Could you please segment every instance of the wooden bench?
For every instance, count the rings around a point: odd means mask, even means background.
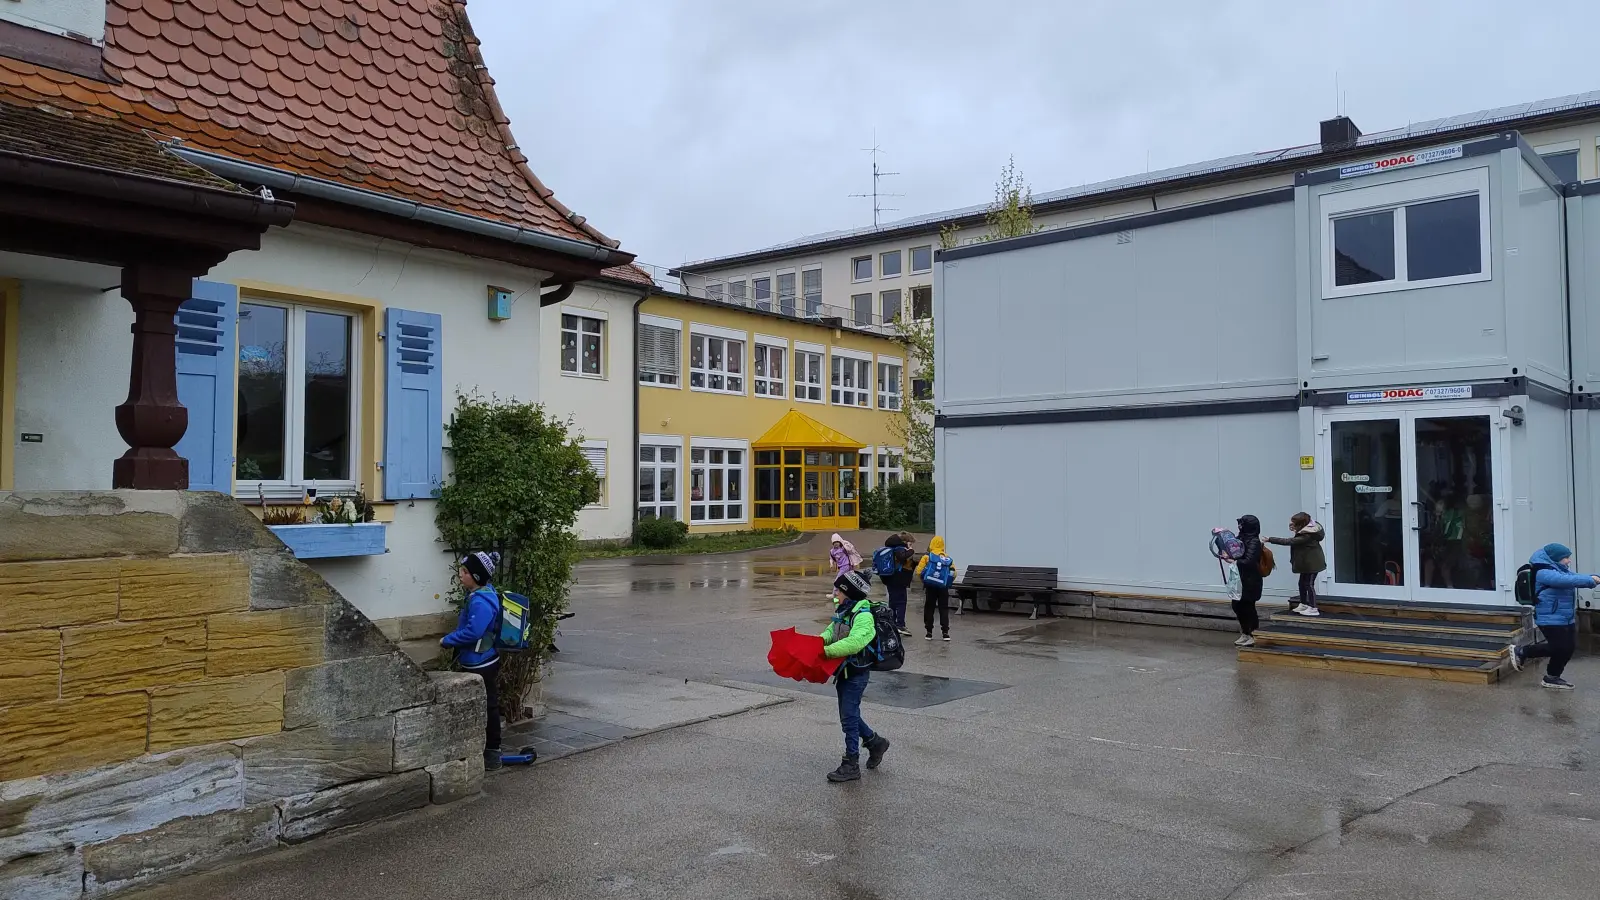
[[[955,587],[958,614],[965,606],[965,600],[972,599],[974,612],[978,610],[978,597],[981,592],[989,595],[989,608],[992,612],[1005,602],[1018,602],[1027,597],[1033,605],[1035,617],[1042,605],[1048,615],[1055,616],[1053,606],[1058,579],[1058,569],[1053,567],[995,566],[972,565],[964,570],[961,580]]]

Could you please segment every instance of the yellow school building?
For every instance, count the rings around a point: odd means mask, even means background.
[[[859,527],[860,493],[868,487],[898,482],[903,476],[903,450],[894,428],[907,392],[905,351],[882,324],[858,329],[836,319],[761,308],[759,300],[747,306],[717,298],[658,293],[641,302],[637,324],[638,436],[637,516],[686,520],[692,533],[790,527],[806,531],[846,531]]]

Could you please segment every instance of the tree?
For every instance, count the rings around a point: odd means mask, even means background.
[[[576,554],[577,537],[573,530],[579,510],[597,499],[599,482],[566,423],[548,416],[540,405],[458,394],[458,405],[446,429],[453,466],[451,480],[437,491],[436,526],[452,555],[451,566],[469,551],[494,551],[502,556],[493,580],[497,588],[529,597],[534,631],[528,652],[504,652],[499,679],[502,713],[511,721],[520,717],[522,699],[536,680],[553,639],[558,614],[565,609],[571,567]],[[466,597],[457,583],[452,602],[459,606]]]
[[[911,363],[913,384],[924,383],[930,393],[919,398],[914,390],[906,393],[900,413],[891,424],[891,430],[903,442],[909,467],[915,472],[931,472],[935,453],[933,417],[934,409],[931,393],[935,372],[934,347],[934,325],[932,319],[908,320],[902,316],[895,320],[896,336],[906,346]],[[975,240],[990,241],[1022,236],[1040,230],[1033,218],[1031,189],[1011,156],[1003,168],[995,188],[995,197],[984,217],[990,232]],[[960,245],[959,228],[953,224],[945,224],[938,233],[941,249],[952,249]]]

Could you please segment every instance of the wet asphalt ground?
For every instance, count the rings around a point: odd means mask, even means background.
[[[985,613],[952,618],[953,643],[920,639],[920,592],[914,590],[910,652],[904,672],[874,675],[864,717],[894,743],[882,768],[851,785],[829,785],[822,776],[839,761],[840,741],[831,688],[778,681],[764,662],[769,631],[791,625],[821,628],[828,578],[818,543],[731,557],[596,561],[577,569],[573,609],[559,642],[563,661],[792,696],[794,702],[642,737],[490,779],[483,800],[427,811],[181,882],[150,897],[280,899],[285,897],[486,898],[1079,898],[1401,898],[1600,897],[1600,661],[1582,656],[1567,671],[1578,692],[1541,691],[1532,672],[1490,688],[1239,665],[1225,633]]]

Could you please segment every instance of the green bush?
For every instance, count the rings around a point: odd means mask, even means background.
[[[688,534],[688,525],[684,521],[653,518],[640,520],[636,525],[633,534],[633,545],[654,549],[667,549],[679,546],[685,542]]]
[[[888,493],[883,487],[873,487],[862,493],[859,500],[860,508],[860,525],[862,529],[885,530],[893,529],[895,525],[891,520],[890,502]]]
[[[935,484],[930,482],[903,481],[887,487],[887,503],[889,510],[890,528],[902,528],[909,529],[918,528],[921,504],[935,503]]]

